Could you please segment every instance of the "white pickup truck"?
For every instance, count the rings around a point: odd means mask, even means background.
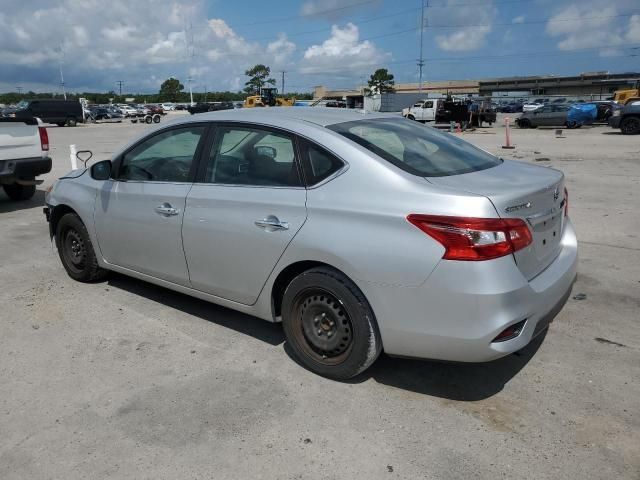
[[[27,200],[35,195],[36,185],[42,183],[42,180],[36,180],[37,176],[51,171],[52,161],[48,154],[49,150],[49,144],[47,130],[40,124],[39,120],[34,118],[30,119],[0,118],[0,183],[9,198],[13,200]]]
[[[402,111],[403,116],[408,119],[423,122],[436,121],[436,115],[440,100],[438,99],[426,99],[418,102],[408,108],[404,108]]]

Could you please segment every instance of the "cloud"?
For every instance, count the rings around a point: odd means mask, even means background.
[[[272,55],[274,62],[274,68],[285,66],[296,49],[296,45],[292,42],[288,40],[286,34],[282,33],[278,35],[278,39],[268,44],[266,50],[268,54]]]
[[[479,49],[485,46],[487,37],[492,31],[490,24],[496,16],[496,10],[492,0],[483,5],[483,9],[461,8],[455,4],[460,4],[459,0],[446,0],[447,8],[439,8],[430,13],[429,23],[435,25],[483,25],[479,26],[460,27],[446,34],[436,35],[435,39],[439,48],[445,51],[470,51]]]
[[[512,19],[512,23],[516,24],[520,24],[524,22],[525,18],[525,17],[523,14]]]
[[[321,44],[308,47],[304,53],[300,72],[305,73],[321,73],[326,72],[347,73],[375,66],[383,66],[390,58],[392,54],[379,50],[370,40],[359,41],[359,31],[357,26],[352,23],[348,23],[342,28],[336,25],[332,26],[330,37]]]
[[[378,5],[382,2],[379,0],[374,1],[358,0],[307,0],[301,7],[300,14],[304,16],[310,16],[321,17],[333,21],[335,21],[353,14],[359,8],[371,10],[372,4]]]
[[[615,56],[621,53],[615,46],[623,47],[627,43],[640,42],[640,15],[632,15],[628,20],[624,17],[620,17],[619,7],[624,8],[627,3],[630,9],[636,0],[622,0],[621,4],[604,6],[599,3],[593,2],[571,4],[551,17],[546,25],[546,32],[550,36],[558,39],[557,47],[561,50],[570,50],[603,47],[599,52],[600,56]]]
[[[102,0],[0,0],[3,7],[0,12],[0,85],[50,85],[46,90],[55,91],[59,88],[58,64],[62,61],[67,88],[73,90],[110,90],[115,88],[115,81],[122,79],[128,91],[157,91],[162,80],[174,75],[185,83],[188,75],[194,76],[194,84],[207,85],[209,89],[235,87],[247,68],[256,63],[263,63],[276,67],[287,64],[296,50],[296,45],[282,33],[269,44],[249,41],[240,35],[221,18],[208,18],[205,0],[154,0],[151,6],[146,2],[131,2],[127,0],[110,0],[106,9]]]

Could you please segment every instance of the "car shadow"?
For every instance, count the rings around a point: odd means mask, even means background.
[[[611,130],[613,131],[609,131],[601,132],[602,135],[622,135],[621,131]]]
[[[6,194],[2,188],[0,188],[0,213],[6,213],[23,210],[30,209],[37,207],[44,207],[45,203],[45,191],[41,190],[37,190],[32,198],[27,200],[17,201],[11,200]]]
[[[510,380],[518,374],[533,357],[543,342],[547,332],[546,330],[524,348],[515,353],[491,362],[479,363],[465,363],[443,362],[395,358],[384,355],[368,370],[352,380],[357,382],[371,378],[381,384],[425,395],[459,401],[477,401],[491,397],[500,392]]]
[[[281,344],[285,339],[281,324],[273,323],[195,298],[181,293],[127,276],[111,272],[106,283],[111,287],[120,289],[151,300],[177,310],[181,311],[210,322],[252,337],[274,346]]]
[[[366,371],[344,383],[358,384],[371,379],[380,384],[424,395],[459,401],[476,401],[488,398],[500,392],[504,387],[533,357],[546,337],[546,330],[522,350],[492,362],[482,363],[453,363],[391,357],[384,354]],[[112,272],[107,281],[108,285],[151,300],[262,341],[274,346],[284,344],[284,350],[291,360],[300,365],[285,339],[281,324],[273,323],[130,277]]]

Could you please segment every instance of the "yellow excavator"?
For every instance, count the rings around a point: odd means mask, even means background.
[[[244,108],[264,107],[271,106],[293,106],[295,103],[295,98],[283,98],[277,96],[278,92],[277,87],[262,87],[258,95],[249,96],[244,100]]]
[[[640,101],[640,80],[637,80],[635,84],[633,89],[617,90],[614,94],[614,101],[618,102],[619,104],[624,105],[633,101]]]

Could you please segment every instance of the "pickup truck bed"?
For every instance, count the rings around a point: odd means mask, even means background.
[[[37,119],[27,119],[1,118],[0,123],[0,183],[11,200],[25,200],[31,198],[35,192],[35,186],[43,181],[36,180],[36,176],[50,172],[52,167],[52,161],[48,154],[49,148],[47,130],[40,125]]]

